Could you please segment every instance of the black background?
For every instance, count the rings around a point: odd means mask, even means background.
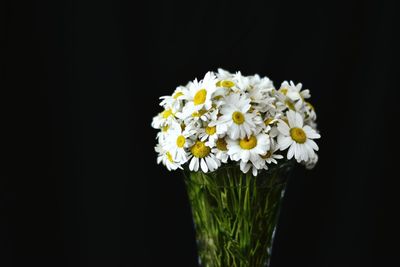
[[[156,165],[156,155],[153,150],[156,132],[150,128],[151,118],[159,112],[158,97],[172,92],[174,88],[219,67],[249,75],[256,73],[269,76],[277,86],[285,79],[300,82],[311,91],[322,136],[320,142],[320,163],[312,172],[298,168],[289,183],[279,224],[271,266],[316,266],[320,267],[399,266],[398,252],[397,215],[399,208],[397,152],[399,132],[396,128],[399,121],[398,62],[395,56],[398,19],[394,1],[350,1],[333,3],[273,1],[166,1],[138,6],[132,2],[106,1],[37,1],[37,4],[15,3],[2,4],[2,36],[4,44],[2,66],[2,155],[0,191],[0,266],[196,266],[195,242],[189,207],[181,174]]]

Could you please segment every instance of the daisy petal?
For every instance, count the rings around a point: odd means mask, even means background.
[[[280,136],[282,135],[278,136],[278,142],[280,149],[280,150],[284,150],[288,148],[293,142],[293,140],[288,136]]]
[[[287,158],[290,160],[292,157],[293,159],[294,153],[294,144],[292,144],[289,149],[287,154]]]
[[[295,158],[299,163],[301,160],[302,156],[300,152],[299,144],[298,143],[294,143],[293,145],[294,149],[293,148],[294,152],[294,156]]]
[[[252,170],[252,172],[253,176],[257,176],[258,171],[257,170],[257,169],[253,167]]]
[[[198,171],[199,169],[199,159],[194,157],[195,161],[194,166],[194,171]]]
[[[206,173],[208,170],[207,165],[204,159],[203,158],[200,160],[201,166],[201,168],[204,173]]]
[[[290,129],[286,123],[282,121],[280,121],[277,126],[279,132],[283,134],[284,135],[289,136],[290,134]]]
[[[250,151],[248,150],[244,150],[242,153],[242,158],[241,156],[242,161],[247,162],[249,161],[250,157]]]
[[[309,138],[306,142],[306,146],[307,145],[311,146],[314,150],[318,151],[319,149],[318,145],[315,143],[316,142],[310,139]]]
[[[290,127],[297,127],[296,124],[296,113],[294,111],[290,110],[287,112],[287,116],[288,122]]]
[[[302,114],[300,114],[296,112],[295,115],[295,127],[302,128],[303,126],[303,119],[301,115]]]
[[[316,139],[320,138],[321,137],[320,134],[318,134],[315,130],[310,127],[311,126],[305,125],[307,126],[304,126],[303,130],[304,130],[307,136],[307,138]]]
[[[239,127],[235,124],[233,124],[230,129],[231,131],[230,133],[229,131],[229,136],[233,139],[238,139],[240,134]]]

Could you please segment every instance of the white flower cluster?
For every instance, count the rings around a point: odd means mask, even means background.
[[[220,167],[222,163],[237,164],[245,174],[250,170],[255,176],[261,169],[268,169],[269,164],[277,164],[279,160],[285,158],[289,160],[293,158],[311,168],[316,164],[318,157],[316,153],[318,147],[314,140],[321,137],[316,130],[316,114],[312,105],[308,101],[311,93],[306,89],[302,90],[302,84],[284,81],[278,90],[269,78],[257,75],[245,76],[238,72],[234,74],[219,68],[217,73],[208,72],[200,82],[196,79],[185,86],[178,86],[171,96],[163,96],[160,105],[165,109],[154,118],[151,126],[161,131],[157,134],[158,143],[155,149],[158,154],[158,163],[162,163],[170,170],[182,169],[182,165],[186,163],[191,171],[201,170],[205,172],[214,171]]]

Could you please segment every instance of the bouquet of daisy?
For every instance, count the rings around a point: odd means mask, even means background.
[[[319,149],[314,139],[321,138],[316,129],[316,114],[312,105],[309,101],[310,93],[308,89],[302,89],[302,84],[284,81],[277,90],[269,78],[257,75],[251,76],[245,76],[238,72],[233,74],[220,68],[217,73],[208,72],[200,82],[196,79],[185,86],[178,86],[171,96],[162,96],[160,105],[165,109],[153,119],[152,126],[160,131],[157,135],[158,143],[155,149],[158,153],[158,163],[162,163],[170,170],[182,169],[183,165],[187,163],[190,171],[196,171],[200,169],[204,172],[215,171],[223,164],[237,164],[242,172],[247,173],[250,169],[253,175],[264,169],[268,169],[271,164],[277,164],[278,160],[285,158],[289,160],[294,157],[299,163],[305,164],[308,168],[312,168],[319,159],[315,151]]]
[[[278,216],[280,202],[283,195],[288,170],[296,162],[304,165],[309,169],[313,168],[318,160],[318,146],[314,140],[320,138],[316,125],[316,113],[310,101],[310,90],[302,88],[302,84],[284,81],[279,87],[275,87],[270,78],[257,75],[245,76],[240,72],[232,73],[219,68],[217,72],[207,72],[202,80],[195,79],[184,86],[178,86],[171,96],[161,96],[162,111],[152,119],[152,127],[159,130],[155,149],[158,154],[157,162],[165,165],[168,170],[184,169],[186,178],[187,189],[191,203],[199,251],[199,261],[202,266],[266,266],[270,258],[273,236]]]

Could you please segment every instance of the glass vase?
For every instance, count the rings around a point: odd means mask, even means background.
[[[288,161],[274,166],[268,170],[261,171],[257,176],[253,176],[250,172],[246,174],[242,173],[237,165],[226,165],[211,173],[185,171],[185,183],[191,207],[196,236],[200,267],[265,267],[269,266],[274,235],[278,218],[280,206],[284,193],[289,173],[293,166],[292,162]]]

